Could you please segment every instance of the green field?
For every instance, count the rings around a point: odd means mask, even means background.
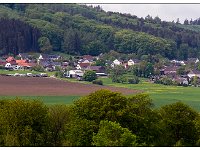
[[[81,97],[79,96],[16,96],[18,97],[14,96],[0,96],[0,99],[3,100],[7,100],[15,98],[21,98],[27,100],[31,100],[29,99],[34,100],[32,99],[36,100],[40,100],[44,102],[44,103],[48,105],[57,104],[72,104],[73,102],[74,101],[78,99],[79,98]]]
[[[101,80],[103,80],[104,85],[114,86],[118,87],[122,87],[140,90],[150,95],[150,96],[153,100],[154,105],[155,103],[155,108],[159,108],[161,106],[179,101],[181,101],[189,105],[193,108],[199,111],[200,111],[200,87],[191,87],[171,86],[167,86],[159,84],[154,84],[149,82],[145,79],[142,79],[140,83],[138,84],[128,84],[116,83],[112,83],[111,79],[107,78],[101,78]],[[42,100],[45,104],[49,105],[54,104],[72,104],[74,100],[76,100],[81,97],[79,96],[38,96],[40,97],[34,96],[21,96],[22,98],[29,99],[38,99]],[[0,99],[8,98],[12,98],[15,96],[9,96],[3,97],[5,96],[0,96]],[[74,82],[79,82],[79,81],[72,79],[64,79],[66,80]],[[81,82],[84,83],[89,84],[91,83],[85,82]]]
[[[169,86],[158,84],[154,84],[149,82],[144,79],[143,78],[139,84],[126,84],[116,83],[112,83],[111,79],[107,78],[102,78],[104,85],[107,85],[120,87],[124,87],[128,88],[141,90],[150,95],[151,99],[152,98],[156,108],[160,107],[161,106],[179,101],[181,101],[191,106],[195,109],[199,111],[200,111],[200,87],[191,87],[173,86]]]

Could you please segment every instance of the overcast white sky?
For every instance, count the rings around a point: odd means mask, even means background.
[[[194,20],[200,17],[200,4],[93,4],[95,5],[99,5],[106,11],[111,11],[125,13],[131,13],[129,14],[135,15],[139,17],[146,17],[148,14],[152,16],[153,17],[157,16],[161,18],[162,20],[171,21],[176,21],[178,17],[181,23],[182,22],[187,18],[189,20],[192,18]]]

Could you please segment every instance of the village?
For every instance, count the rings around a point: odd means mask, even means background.
[[[90,70],[95,71],[97,76],[109,77],[110,71],[111,70],[118,67],[118,66],[122,66],[127,71],[136,66],[140,66],[142,60],[136,59],[121,60],[120,58],[116,58],[112,61],[108,60],[103,61],[107,62],[102,65],[97,65],[97,61],[102,60],[101,55],[97,56],[86,55],[75,57],[72,59],[64,59],[62,56],[58,55],[40,54],[36,57],[30,54],[26,53],[21,53],[15,57],[11,56],[2,56],[0,60],[0,66],[1,70],[7,70],[7,74],[2,74],[0,75],[15,76],[40,77],[48,77],[48,72],[61,71],[63,72],[63,78],[74,78],[80,80],[83,76],[86,71]],[[146,77],[148,78],[150,82],[157,83],[165,84],[166,85],[170,85],[170,81],[174,83],[174,82],[178,85],[191,85],[191,81],[196,77],[195,86],[199,85],[200,72],[198,69],[199,58],[188,58],[188,60],[186,61],[170,60],[166,66],[166,63],[158,68],[155,64],[153,67],[153,71],[150,71]],[[20,70],[31,71],[24,74],[25,73],[16,73]],[[168,78],[167,83],[163,83],[162,80]],[[36,74],[32,73],[33,69],[34,71],[41,72]],[[10,74],[9,71],[17,71],[13,74]],[[183,68],[186,66],[194,66],[192,67],[186,67],[186,72]],[[51,76],[54,77],[55,75]]]

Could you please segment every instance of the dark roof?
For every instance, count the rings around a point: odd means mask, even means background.
[[[88,66],[87,68],[88,70],[92,70],[97,71],[103,67],[101,66]]]
[[[189,73],[193,74],[191,73],[196,74],[200,74],[200,71],[196,70],[192,70],[188,73],[191,74]]]
[[[61,62],[51,62],[51,65],[56,66],[60,66],[61,64]]]
[[[90,63],[79,63],[80,67],[82,68],[86,68],[91,65],[90,64]]]
[[[188,58],[187,62],[197,62],[195,61],[199,58]]]
[[[19,57],[20,56],[23,58],[29,58],[31,56],[27,53],[19,53]]]
[[[45,54],[41,54],[44,59],[59,58],[61,56],[58,55],[53,55]]]
[[[165,71],[175,71],[180,67],[174,66],[169,66],[163,69]]]
[[[133,63],[140,63],[140,60],[138,59],[131,59],[135,62]]]

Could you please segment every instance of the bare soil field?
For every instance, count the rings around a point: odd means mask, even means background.
[[[81,96],[86,95],[97,90],[104,89],[106,89],[117,92],[120,92],[127,95],[137,93],[142,91],[136,90],[134,90],[126,88],[112,87],[108,86],[104,86],[89,84],[78,83],[59,80],[58,79],[48,78],[27,77],[23,77],[5,76],[0,76],[0,96],[57,96],[76,95]]]

